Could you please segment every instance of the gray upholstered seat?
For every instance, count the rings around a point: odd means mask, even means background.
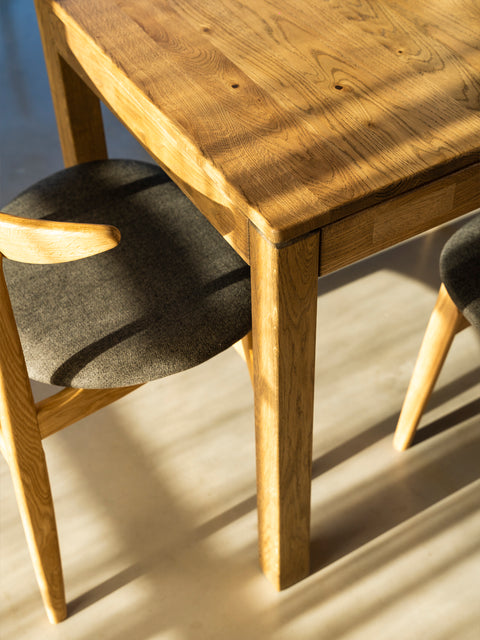
[[[440,260],[440,267],[441,277],[450,296],[458,308],[471,324],[480,329],[480,214],[476,216],[454,233],[444,246]]]
[[[64,221],[105,223],[117,226],[123,235],[120,245],[111,251],[75,262],[51,265],[31,265],[5,261],[5,273],[30,376],[33,380],[65,386],[89,388],[107,388],[131,385],[159,378],[194,366],[224,350],[248,333],[251,324],[249,268],[210,224],[157,166],[133,161],[110,160],[80,165],[60,172],[35,184],[2,209],[7,214]]]

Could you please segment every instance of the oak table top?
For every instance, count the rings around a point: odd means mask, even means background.
[[[251,266],[260,556],[264,570],[280,589],[307,575],[314,364],[317,277],[479,207],[480,179],[480,0],[35,0],[66,164],[105,157],[106,151],[97,96],[103,100]]]
[[[95,59],[90,64],[104,66],[104,79],[94,78],[105,100],[117,111],[118,86],[108,88],[109,74],[121,72],[125,101],[139,102],[151,119],[167,144],[174,144],[179,156],[174,161],[167,149],[157,150],[159,160],[181,177],[195,165],[199,174],[186,180],[205,195],[247,217],[272,242],[285,242],[353,212],[480,160],[480,7],[476,0],[380,0],[221,0],[56,0],[53,5],[67,27],[70,47],[84,65],[83,39],[95,38]],[[151,130],[134,132],[150,148]]]

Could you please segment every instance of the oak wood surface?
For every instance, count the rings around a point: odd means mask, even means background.
[[[316,315],[319,236],[314,234],[279,251],[252,227],[250,234],[251,244],[254,372],[258,513],[260,560],[264,573],[279,590],[288,587],[309,574],[310,503]]]
[[[474,202],[480,206],[480,164],[475,164],[437,180],[345,218],[321,228],[321,250],[319,275],[327,274],[446,222],[457,216],[470,213]]]
[[[190,0],[36,0],[50,6],[62,23],[64,40],[101,95],[159,161],[202,194],[250,219],[269,240],[280,243],[479,160],[480,123],[479,38],[480,5],[473,0],[446,0],[434,8],[431,2],[412,0],[331,0],[206,0],[201,3]]]

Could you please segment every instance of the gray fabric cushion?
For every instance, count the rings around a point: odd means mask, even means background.
[[[440,267],[441,277],[451,298],[470,323],[480,329],[480,214],[476,216],[454,233],[445,245],[440,258]]]
[[[133,161],[109,160],[81,165],[57,173],[29,188],[2,210],[19,216],[66,221],[107,223],[118,227],[122,235],[121,245],[103,254],[66,264],[50,265],[28,265],[4,260],[5,272],[30,377],[38,381],[64,386],[91,388],[105,388],[130,385],[162,377],[192,367],[221,352],[246,334],[251,325],[249,268],[210,224],[157,166]]]

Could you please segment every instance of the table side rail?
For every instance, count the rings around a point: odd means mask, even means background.
[[[476,163],[447,176],[337,221],[321,229],[319,276],[330,273],[355,262],[472,211],[480,206],[480,163]]]

